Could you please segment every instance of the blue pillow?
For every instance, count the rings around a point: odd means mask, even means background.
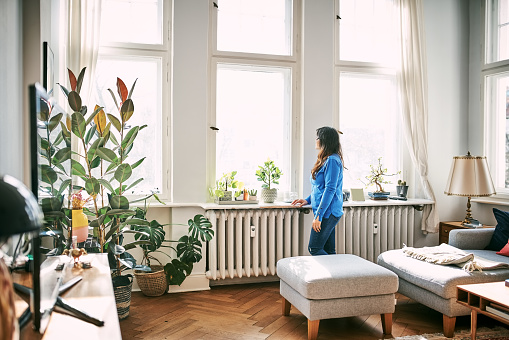
[[[500,251],[508,243],[509,237],[509,213],[495,208],[493,208],[493,212],[497,222],[493,235],[489,244],[485,249],[489,250]]]

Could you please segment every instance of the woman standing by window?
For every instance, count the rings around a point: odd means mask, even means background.
[[[308,248],[311,255],[320,255],[335,254],[335,226],[343,214],[343,195],[342,191],[343,183],[343,161],[342,150],[339,138],[341,132],[331,127],[322,127],[317,129],[316,147],[319,151],[316,163],[311,171],[311,180],[312,190],[310,195],[305,199],[298,199],[292,202],[292,205],[301,206],[311,204],[313,210],[314,218]]]

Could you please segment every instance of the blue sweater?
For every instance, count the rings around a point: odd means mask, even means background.
[[[316,174],[316,179],[311,178],[312,191],[310,196],[306,198],[307,203],[312,205],[313,212],[315,217],[318,215],[319,222],[324,218],[328,218],[332,214],[338,218],[343,215],[343,195],[342,191],[343,183],[343,166],[340,158],[338,154],[330,155]]]

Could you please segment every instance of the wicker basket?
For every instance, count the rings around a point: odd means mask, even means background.
[[[166,275],[164,271],[164,267],[161,265],[155,265],[151,266],[152,272],[146,273],[148,272],[140,271],[136,270],[134,274],[136,278],[139,287],[143,294],[147,296],[160,296],[167,292],[168,288],[168,284],[166,279]]]
[[[129,274],[125,276],[128,279],[123,281],[126,283],[118,286],[114,283],[114,293],[119,320],[123,320],[129,316],[130,305],[131,301],[131,295],[133,280],[132,276],[133,275]]]

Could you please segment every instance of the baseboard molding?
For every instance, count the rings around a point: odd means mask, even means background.
[[[227,285],[240,284],[258,283],[267,282],[275,282],[280,280],[278,276],[276,275],[273,276],[271,275],[267,276],[249,277],[246,277],[230,279],[210,280],[209,286],[216,286]]]
[[[210,290],[209,281],[204,274],[192,274],[187,277],[181,286],[175,285],[169,285],[169,293],[175,293],[193,291],[197,291]]]

